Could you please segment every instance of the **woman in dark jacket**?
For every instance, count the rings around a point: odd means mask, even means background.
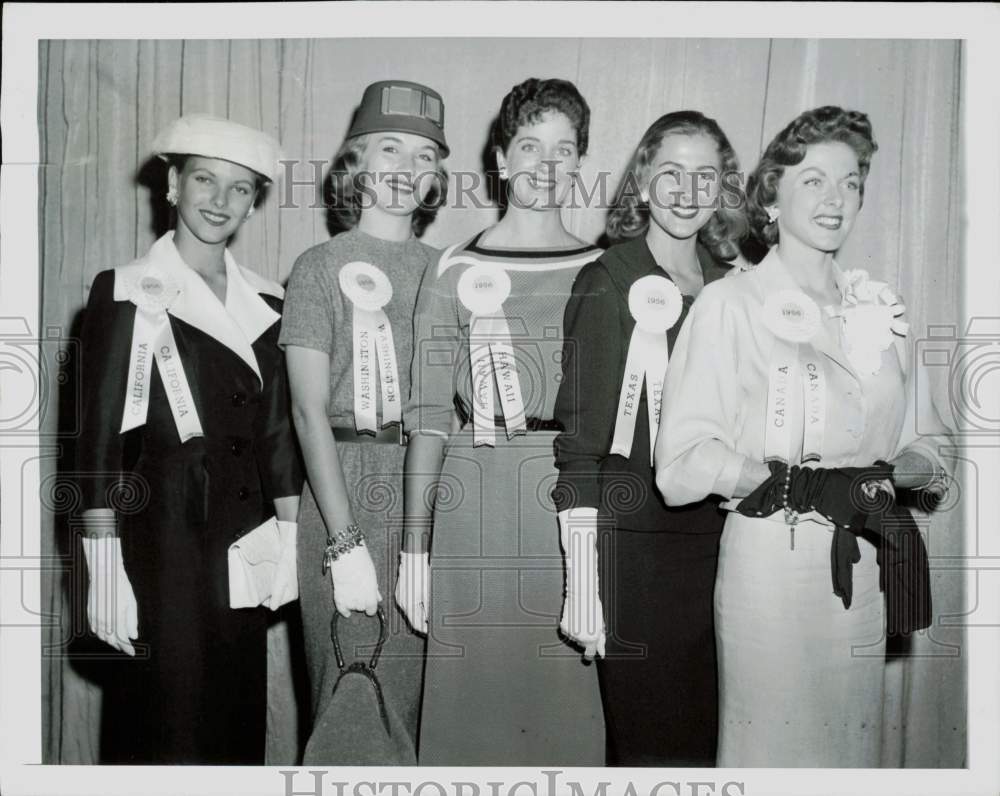
[[[276,513],[283,548],[269,603],[273,607],[295,596],[295,516],[303,478],[289,416],[284,361],[278,343],[282,288],[237,264],[226,247],[229,239],[253,212],[261,187],[273,178],[279,157],[277,143],[263,133],[223,119],[193,114],[175,121],[154,141],[153,150],[169,163],[167,201],[176,209],[176,226],[134,263],[98,274],[91,289],[82,336],[83,410],[79,465],[84,503],[84,546],[89,574],[88,617],[96,636],[127,655],[106,662],[114,668],[105,689],[102,761],[129,763],[264,763],[266,706],[266,613],[259,608],[230,608],[228,547]]]
[[[560,513],[560,528],[567,569],[567,589],[561,628],[584,647],[586,657],[597,656],[606,721],[609,765],[693,766],[714,764],[716,740],[716,669],[712,600],[721,518],[714,502],[705,501],[681,508],[668,508],[655,487],[651,454],[659,417],[661,391],[671,348],[693,298],[705,284],[724,275],[745,229],[735,153],[717,122],[691,110],[661,116],[644,134],[631,161],[608,220],[608,236],[620,242],[579,273],[566,309],[563,378],[554,414],[565,430],[555,440],[560,477],[553,496]]]

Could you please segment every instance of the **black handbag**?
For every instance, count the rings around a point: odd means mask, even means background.
[[[413,741],[394,713],[387,709],[381,684],[376,673],[378,660],[387,637],[386,619],[381,606],[376,614],[379,624],[379,639],[369,661],[354,661],[346,666],[338,634],[339,613],[334,610],[331,622],[331,639],[340,673],[334,685],[332,697],[316,720],[304,752],[303,765],[416,765],[416,753]]]

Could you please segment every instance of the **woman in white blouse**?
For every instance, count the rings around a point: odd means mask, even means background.
[[[662,420],[655,451],[657,482],[669,505],[682,505],[715,494],[727,499],[715,598],[720,683],[719,766],[873,767],[879,765],[886,611],[880,583],[881,538],[871,533],[878,503],[891,504],[893,488],[916,489],[937,483],[943,472],[935,437],[918,436],[917,429],[945,432],[926,394],[916,397],[902,308],[888,289],[861,271],[842,271],[834,259],[856,221],[875,144],[866,114],[827,106],[802,113],[772,140],[747,185],[748,214],[755,232],[771,249],[758,266],[705,286],[677,340],[666,380]],[[927,585],[925,556],[914,578]],[[894,577],[884,561],[883,581]]]

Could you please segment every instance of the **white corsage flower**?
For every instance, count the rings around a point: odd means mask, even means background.
[[[865,269],[852,269],[844,272],[846,286],[840,308],[831,306],[826,308],[829,315],[842,317],[846,353],[853,367],[860,373],[874,375],[878,373],[881,367],[882,353],[892,345],[893,335],[906,336],[909,325],[900,319],[906,309],[885,282],[870,279]]]
[[[135,304],[139,310],[150,315],[159,315],[166,312],[181,293],[181,287],[176,281],[162,273],[156,266],[151,266],[142,272],[136,280],[128,288],[128,300]]]

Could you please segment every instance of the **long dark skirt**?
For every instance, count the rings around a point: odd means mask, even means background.
[[[617,529],[603,533],[602,596],[608,627],[607,655],[598,665],[607,732],[609,765],[682,767],[715,765],[718,699],[713,597],[720,533],[673,533],[640,532]],[[714,506],[703,506],[700,519],[722,527]]]
[[[264,764],[266,713],[266,608],[232,610],[229,606],[227,548],[236,537],[262,522],[266,513],[251,449],[234,457],[230,440],[196,439],[182,446],[141,456],[135,472],[150,485],[149,505],[134,515],[124,514],[121,533],[124,563],[137,600],[139,635],[134,658],[108,651],[102,727],[102,762],[137,764]]]

